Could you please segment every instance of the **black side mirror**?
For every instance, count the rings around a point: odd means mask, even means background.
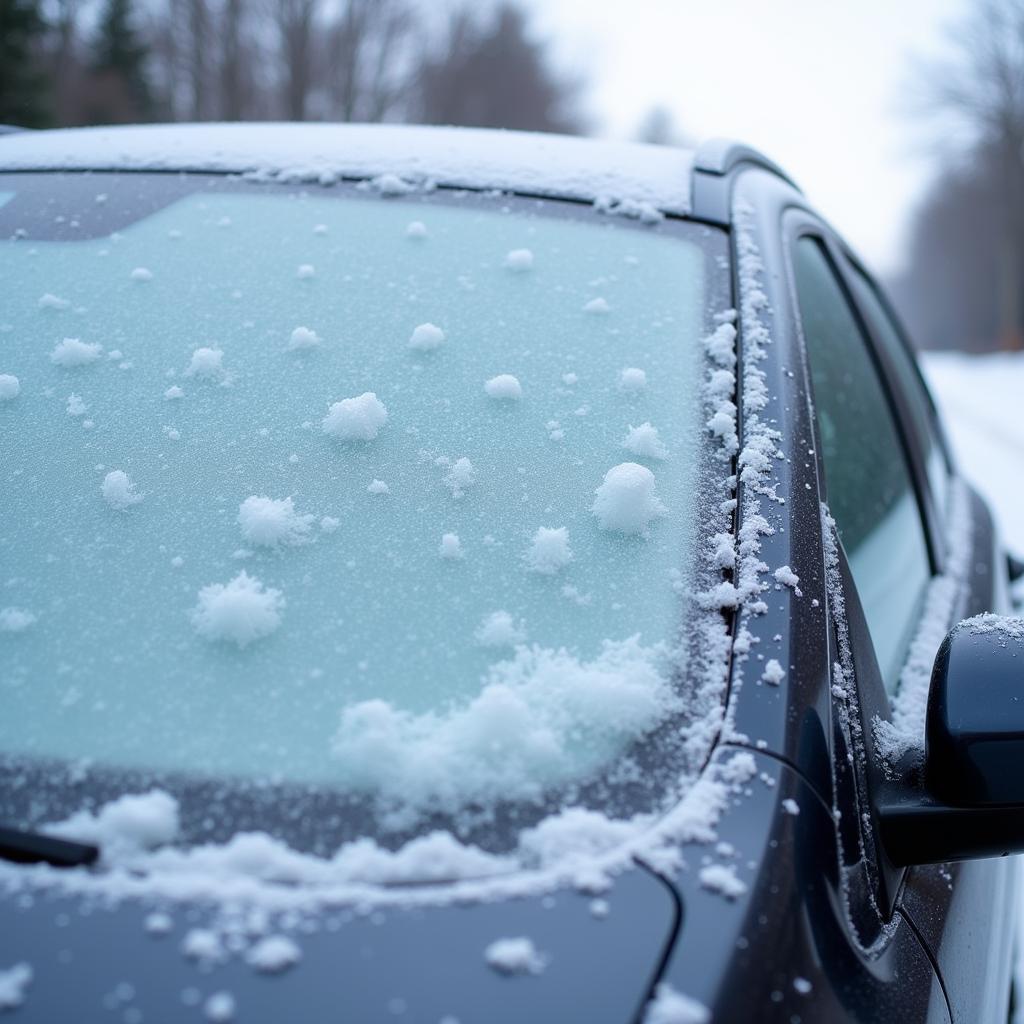
[[[934,664],[927,708],[923,789],[894,785],[882,794],[878,810],[884,848],[893,864],[904,865],[972,859],[1024,852],[1024,620],[984,615],[963,621],[949,633],[941,645]]]

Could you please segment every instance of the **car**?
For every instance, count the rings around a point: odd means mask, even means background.
[[[0,1008],[19,1021],[553,1022],[695,1024],[711,1021],[997,1021],[1008,1017],[1019,889],[1016,854],[1023,850],[1019,620],[1009,617],[1008,564],[986,506],[958,474],[907,338],[877,282],[784,172],[757,151],[726,140],[680,149],[485,130],[349,125],[171,125],[10,133],[0,140],[0,565],[0,824]]]

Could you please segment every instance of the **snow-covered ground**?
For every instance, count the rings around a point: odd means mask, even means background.
[[[944,353],[923,355],[922,366],[944,418],[960,471],[987,500],[994,513],[1007,548],[1019,557],[1024,557],[1024,353],[1005,353],[983,356]]]

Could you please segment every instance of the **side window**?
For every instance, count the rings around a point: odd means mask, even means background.
[[[930,573],[925,535],[901,438],[887,397],[858,322],[822,245],[812,238],[800,238],[794,250],[795,282],[813,389],[829,506],[845,549],[887,690],[894,691]]]
[[[915,431],[925,449],[928,481],[940,514],[945,510],[949,483],[947,462],[936,428],[933,406],[913,356],[876,286],[858,266],[847,263],[851,271],[850,278],[857,296],[868,319],[874,326],[879,340],[889,355],[899,380],[901,392],[906,396]]]

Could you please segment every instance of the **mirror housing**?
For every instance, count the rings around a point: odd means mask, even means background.
[[[923,790],[902,781],[885,786],[877,807],[883,846],[893,864],[900,866],[998,856],[1024,852],[1024,620],[986,614],[961,622],[946,636],[935,658],[927,706]]]

